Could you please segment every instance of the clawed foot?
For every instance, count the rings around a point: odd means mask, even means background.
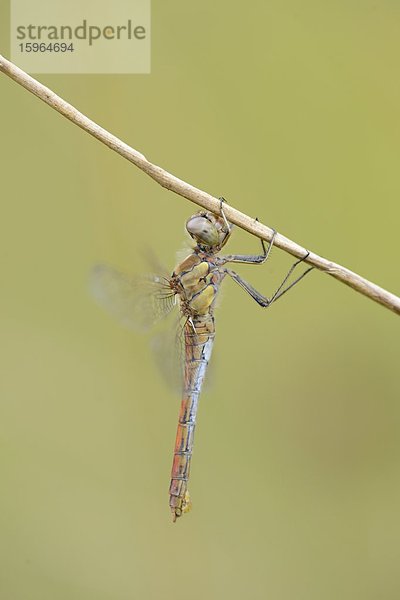
[[[223,204],[227,202],[223,196],[219,197],[220,205],[220,215],[223,217],[227,232],[228,231],[230,231],[230,226],[223,209]]]

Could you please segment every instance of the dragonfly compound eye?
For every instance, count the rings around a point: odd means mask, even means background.
[[[188,233],[195,239],[202,244],[209,246],[216,246],[219,242],[219,237],[218,232],[216,228],[207,218],[200,216],[194,216],[187,221],[186,226]]]

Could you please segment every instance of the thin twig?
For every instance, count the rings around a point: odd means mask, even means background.
[[[218,213],[220,209],[220,204],[219,200],[205,192],[185,182],[147,160],[145,156],[132,148],[115,136],[91,120],[56,94],[0,55],[0,70],[61,114],[116,152],[134,164],[146,173],[163,187],[178,194],[208,210]],[[344,267],[311,252],[305,261],[396,313],[400,315],[400,298]],[[230,206],[226,204],[224,210],[229,221],[263,240],[270,241],[273,233],[272,229]],[[274,241],[274,245],[294,256],[300,258],[306,254],[307,250],[301,246],[278,233]]]

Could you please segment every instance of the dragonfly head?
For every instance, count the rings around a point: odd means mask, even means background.
[[[224,219],[220,216],[208,211],[200,211],[188,219],[186,223],[186,228],[191,237],[196,241],[199,246],[218,251],[226,242],[231,232],[230,230],[227,231]]]

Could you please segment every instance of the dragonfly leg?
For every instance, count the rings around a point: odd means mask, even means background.
[[[273,232],[271,240],[266,248],[264,241],[261,239],[262,250],[262,254],[256,255],[228,255],[220,257],[220,264],[225,264],[229,262],[243,263],[250,264],[264,264],[268,259],[270,255],[274,242],[277,233],[275,229],[272,229]]]
[[[228,221],[226,217],[225,213],[223,209],[223,204],[227,202],[226,201],[224,197],[222,195],[220,198],[219,196],[220,206],[220,214],[222,217],[224,221],[227,233],[228,232],[229,232],[231,228],[231,226]]]
[[[219,210],[220,214],[224,221],[225,228],[223,230],[227,235],[226,234],[225,240],[227,240],[231,233],[233,228],[233,224],[229,222],[226,216],[225,212],[223,208],[223,203],[228,204],[224,197],[222,196],[221,196],[218,198],[219,202]]]
[[[269,298],[263,295],[247,282],[240,277],[236,272],[229,269],[224,269],[225,273],[229,275],[235,281],[262,307],[269,307],[274,302],[281,297],[290,289],[305,277],[314,267],[310,267],[285,288],[285,285],[295,268],[309,256],[309,251],[305,256],[294,263],[291,267],[281,283],[271,297]]]

